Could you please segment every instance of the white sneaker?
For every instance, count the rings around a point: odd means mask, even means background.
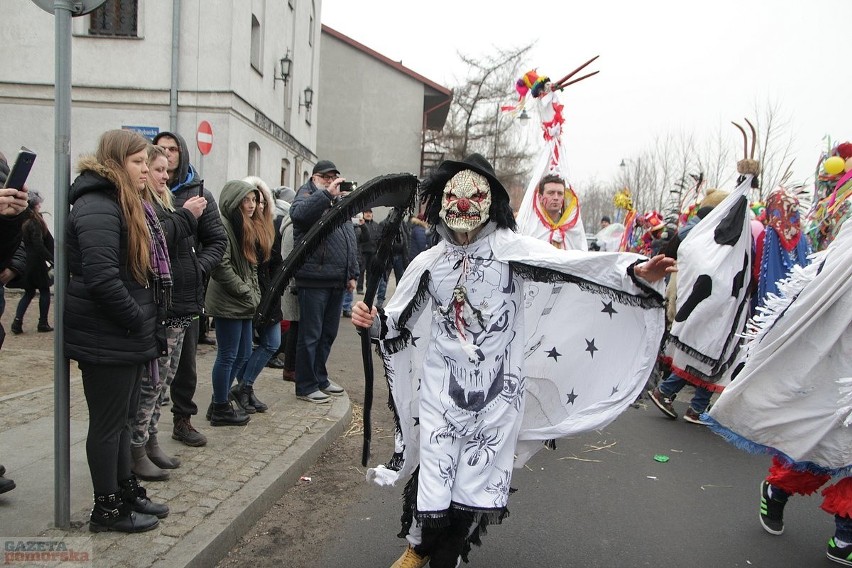
[[[330,400],[330,396],[318,390],[311,393],[307,395],[297,395],[297,399],[319,404],[324,403],[328,403]]]
[[[329,379],[329,383],[327,387],[321,389],[321,391],[327,395],[338,396],[342,396],[345,392],[344,388],[330,380]]]

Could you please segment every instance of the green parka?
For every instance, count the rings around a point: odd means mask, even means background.
[[[257,193],[256,188],[245,182],[238,180],[233,180],[226,183],[220,194],[219,207],[222,223],[228,238],[228,244],[221,262],[211,271],[205,302],[206,313],[210,316],[231,319],[252,319],[259,304],[261,295],[256,265],[249,262],[242,253],[242,246],[234,226],[240,224],[242,215],[240,208],[243,198],[252,193]]]

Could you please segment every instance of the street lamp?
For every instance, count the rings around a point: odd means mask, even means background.
[[[498,148],[500,131],[499,125],[499,121],[502,105],[497,102],[495,118],[495,131],[493,148],[492,159],[492,164],[496,172],[497,149]],[[523,109],[521,113],[517,116],[518,120],[525,122],[531,118],[525,109]]]
[[[284,57],[279,60],[279,76],[274,76],[274,81],[282,80],[286,87],[289,77],[291,72],[292,60],[289,55],[289,48]]]
[[[314,93],[312,88],[309,86],[304,89],[303,93],[304,97],[304,103],[300,101],[299,105],[301,109],[301,107],[305,107],[307,112],[310,112],[313,102],[313,95]]]

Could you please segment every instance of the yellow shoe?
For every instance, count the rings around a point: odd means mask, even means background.
[[[423,568],[429,561],[430,557],[426,556],[421,556],[417,554],[412,546],[408,544],[408,546],[399,559],[398,558],[390,568]]]

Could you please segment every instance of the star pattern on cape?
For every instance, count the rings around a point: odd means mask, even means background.
[[[591,340],[585,340],[587,344],[585,351],[589,352],[591,357],[594,358],[594,352],[598,350],[599,350],[595,345],[595,340],[594,338]]]
[[[558,361],[558,357],[563,354],[558,352],[555,346],[552,349],[547,352],[548,353],[547,357],[549,358],[553,357],[555,361]]]
[[[610,319],[612,319],[613,314],[619,313],[613,308],[613,303],[612,301],[608,302],[601,302],[604,304],[604,308],[600,311],[609,315]]]
[[[415,416],[411,418],[413,418],[414,426],[419,426],[420,422],[419,416]]]
[[[417,347],[416,342],[421,337],[413,336],[411,338],[411,344],[413,347]]]
[[[618,385],[616,385],[612,387],[611,397],[612,396],[619,392]]]
[[[567,403],[573,405],[578,395],[574,394],[574,389],[572,389],[572,390],[567,396]]]

